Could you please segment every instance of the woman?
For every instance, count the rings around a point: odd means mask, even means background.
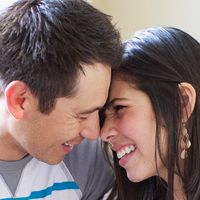
[[[136,33],[133,38],[124,43],[124,53],[122,62],[120,68],[113,71],[113,76],[110,93],[107,106],[105,113],[105,119],[101,134],[102,139],[111,145],[113,154],[115,171],[117,176],[116,185],[111,194],[109,199],[114,199],[114,196],[121,200],[200,200],[200,92],[200,45],[196,40],[186,33],[176,28],[164,27],[152,28]]]

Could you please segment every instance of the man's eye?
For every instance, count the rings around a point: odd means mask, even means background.
[[[85,120],[89,117],[87,116],[80,116],[79,119],[84,120]]]

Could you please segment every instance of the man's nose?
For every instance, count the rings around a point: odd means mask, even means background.
[[[94,140],[98,138],[100,134],[100,130],[99,117],[98,113],[94,113],[89,119],[88,118],[86,123],[85,123],[83,128],[81,132],[82,137],[83,137],[90,140]]]

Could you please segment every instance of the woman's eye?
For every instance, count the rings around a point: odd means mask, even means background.
[[[126,107],[127,106],[120,105],[117,105],[113,106],[114,111],[118,112],[119,111]]]

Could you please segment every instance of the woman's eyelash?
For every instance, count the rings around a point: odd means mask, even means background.
[[[126,107],[127,106],[121,105],[117,105],[113,106],[113,109],[116,111],[118,111]]]

